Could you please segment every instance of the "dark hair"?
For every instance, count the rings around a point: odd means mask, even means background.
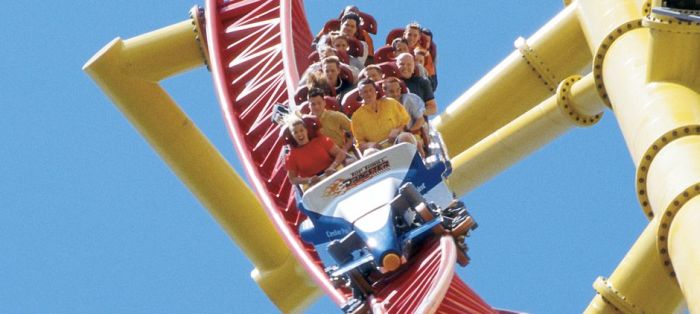
[[[365,66],[364,70],[369,70],[371,69],[379,71],[381,73],[383,73],[382,69],[379,65],[375,64],[370,64],[366,66]]]
[[[321,65],[326,64],[333,63],[340,67],[340,59],[336,56],[329,56],[321,60]]]
[[[426,35],[430,37],[431,39],[433,38],[433,34],[431,30],[429,28],[425,27],[421,29],[421,32]]]
[[[353,12],[349,12],[345,14],[344,14],[342,18],[341,19],[341,24],[348,20],[349,19],[351,19],[355,21],[359,31],[361,20],[359,15]]]
[[[357,84],[358,88],[362,85],[372,85],[376,90],[376,87],[375,83],[372,79],[368,78],[366,78],[362,80]]]
[[[325,96],[325,92],[321,88],[317,87],[314,87],[310,89],[308,95],[308,99],[319,96],[323,98]]]
[[[393,39],[391,45],[394,51],[396,51],[399,43],[403,42],[404,43],[407,45],[408,45],[408,41],[404,38],[402,37],[398,37]]]
[[[359,9],[357,6],[353,5],[349,5],[345,7],[343,11],[344,14],[351,13],[355,13],[360,10]]]
[[[332,91],[330,84],[328,84],[327,80],[323,74],[315,73],[310,75],[307,79],[307,87],[309,91],[316,88],[321,89],[325,95],[334,95],[330,92]],[[308,100],[308,93],[307,98]]]
[[[383,84],[392,83],[396,83],[400,85],[401,83],[401,82],[398,78],[393,76],[389,76],[384,79]]]

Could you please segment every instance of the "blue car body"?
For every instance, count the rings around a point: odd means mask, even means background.
[[[390,205],[399,192],[400,188],[409,183],[424,197],[440,207],[447,207],[453,200],[453,195],[444,183],[444,179],[450,172],[449,163],[443,160],[436,160],[427,168],[414,145],[404,143],[393,146],[375,154],[364,158],[330,176],[309,189],[302,195],[297,191],[297,207],[309,217],[300,226],[300,236],[304,241],[317,245],[344,238],[353,232],[362,240],[363,246],[355,249],[364,250],[362,257],[340,264],[341,273],[356,266],[373,260],[377,266],[382,266],[375,261],[381,261],[387,254],[393,253],[404,257],[405,246],[430,233],[433,228],[442,222],[439,217],[424,222],[418,227],[400,232],[394,225],[398,212]]]

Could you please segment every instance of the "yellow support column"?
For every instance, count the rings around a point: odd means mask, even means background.
[[[444,112],[432,121],[436,128],[441,134],[450,155],[455,156],[554,94],[557,84],[568,76],[580,73],[592,59],[577,19],[574,4],[570,5],[534,34],[526,40],[521,38],[516,41],[516,50],[472,87],[446,108]]]
[[[658,287],[663,281],[677,278],[691,312],[700,312],[700,273],[697,268],[700,263],[700,233],[697,228],[700,203],[695,196],[700,194],[700,108],[699,82],[700,64],[697,54],[700,44],[700,25],[669,20],[653,16],[642,18],[640,11],[648,13],[648,4],[640,8],[637,1],[605,1],[579,0],[579,15],[589,42],[595,47],[594,74],[599,93],[613,108],[633,160],[637,167],[637,191],[640,203],[647,217],[654,218],[652,226],[655,231],[655,249],[659,258],[650,259],[646,263],[660,263],[667,279],[647,277],[640,265],[631,272],[618,276],[619,267],[613,275],[618,281],[614,285],[639,291],[639,299],[652,299],[669,307],[658,312],[670,312],[678,308],[671,303],[680,288],[676,285],[662,289]]]
[[[695,197],[689,201],[678,212],[670,227],[670,231],[668,237],[668,251],[680,285],[691,313],[700,313],[700,275],[700,227],[700,197]]]
[[[658,115],[659,122],[648,123],[652,132],[648,134],[656,137],[656,141],[646,153],[643,164],[648,168],[646,179],[647,184],[645,194],[652,211],[661,218],[661,226],[658,230],[658,246],[669,274],[676,277],[691,312],[700,314],[700,227],[700,150],[700,61],[697,56],[700,49],[700,23],[681,23],[676,20],[653,15],[644,21],[651,34],[648,59],[647,80],[656,101],[648,101],[649,108],[659,108],[651,112]],[[639,168],[638,173],[638,180],[644,178],[644,171]],[[657,145],[658,150],[654,150],[653,145]],[[651,160],[646,160],[648,156],[652,156]],[[654,1],[658,5],[662,1]]]
[[[574,126],[589,126],[597,122],[601,117],[604,105],[597,95],[592,75],[589,74],[579,81],[580,76],[573,76],[561,82],[557,89],[557,93],[537,106],[488,136],[463,152],[451,159],[453,171],[448,180],[448,184],[452,191],[459,195],[465,194],[528,155],[556,138]]]
[[[668,276],[663,266],[661,258],[656,247],[656,234],[659,224],[659,220],[655,219],[648,225],[612,274],[608,280],[600,276],[592,285],[598,294],[584,312],[588,314],[597,313],[677,313],[682,307],[683,296],[680,292],[674,279]]]
[[[216,149],[162,88],[158,82],[165,78],[204,64],[201,51],[192,28],[192,21],[188,20],[127,40],[115,39],[88,61],[83,68],[98,84],[163,159],[210,212],[249,258],[255,266],[252,276],[278,308],[284,312],[300,311],[321,294],[285,245],[266,215],[257,198]]]

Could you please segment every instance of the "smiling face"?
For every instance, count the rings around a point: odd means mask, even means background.
[[[366,77],[374,81],[378,81],[382,79],[382,72],[374,68],[370,68],[366,70]]]
[[[334,39],[332,43],[333,47],[334,48],[339,51],[347,51],[349,46],[348,42],[346,38],[339,37],[335,39]]]
[[[298,146],[302,146],[308,143],[309,142],[307,129],[306,128],[303,123],[296,123],[292,128],[292,134],[294,138],[298,145]]]
[[[395,52],[394,52],[396,56],[397,56],[402,53],[407,53],[409,52],[409,48],[407,44],[404,42],[398,42],[396,45]]]
[[[383,85],[383,90],[386,96],[389,97],[399,100],[401,95],[401,87],[399,83],[395,81],[386,81]]]
[[[425,56],[422,54],[416,53],[414,57],[414,60],[416,64],[425,65]]]
[[[415,66],[413,56],[407,53],[399,55],[396,61],[397,66],[398,66],[401,77],[405,79],[412,78]]]
[[[342,24],[340,30],[344,35],[350,37],[354,37],[357,31],[357,24],[355,20],[351,19],[347,19]]]
[[[416,28],[409,28],[408,30],[404,32],[404,37],[408,42],[408,46],[411,47],[415,47],[417,44],[420,38],[421,34],[420,30]]]
[[[359,86],[359,92],[360,96],[365,104],[372,104],[376,101],[377,97],[376,90],[374,84],[364,84]]]
[[[323,113],[325,111],[325,107],[326,103],[323,97],[321,96],[314,96],[316,97],[311,97],[309,100],[309,104],[311,111],[311,113],[317,117],[320,117]]]
[[[338,84],[339,69],[337,64],[332,62],[324,62],[322,66],[323,72],[328,82],[333,86],[337,84]]]

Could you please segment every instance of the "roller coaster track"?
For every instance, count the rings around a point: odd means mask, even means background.
[[[284,144],[279,135],[279,126],[271,122],[273,105],[277,103],[290,103],[300,74],[307,67],[312,37],[301,0],[249,0],[235,1],[207,0],[205,13],[208,48],[217,95],[233,142],[250,182],[276,228],[296,257],[319,286],[338,305],[344,304],[349,296],[349,291],[335,289],[328,280],[319,257],[314,247],[301,241],[297,232],[298,226],[306,217],[296,209],[291,186],[280,158]],[[403,313],[424,312],[453,313],[492,313],[496,312],[454,274],[456,251],[454,242],[448,235],[425,246],[407,269],[384,283],[379,283],[371,300],[371,305],[375,312]]]

